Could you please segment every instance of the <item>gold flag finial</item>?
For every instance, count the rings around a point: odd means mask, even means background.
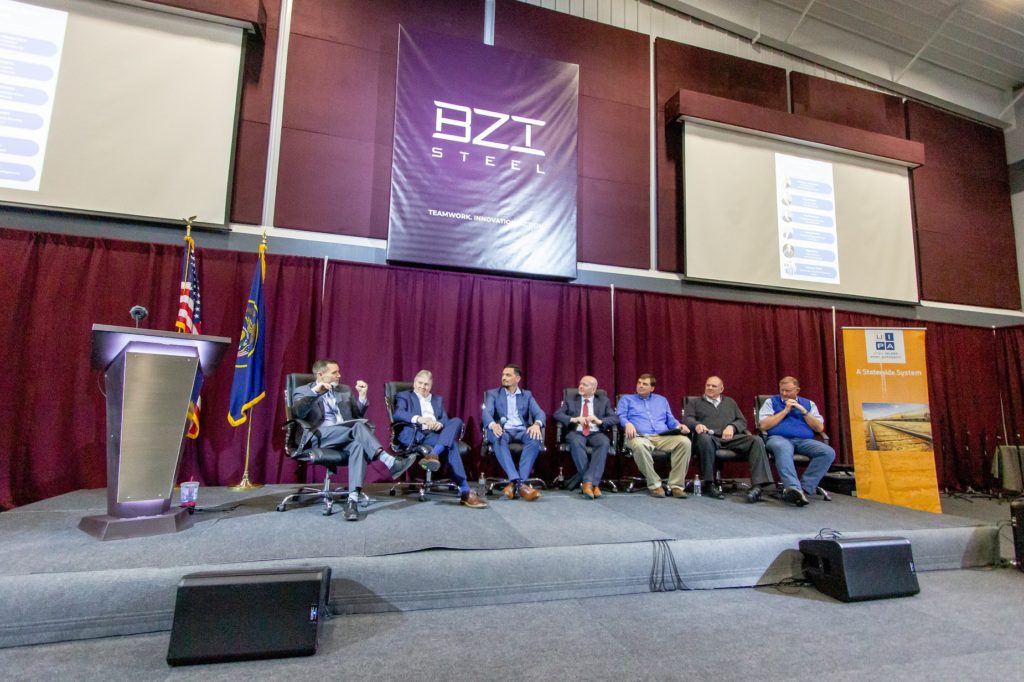
[[[265,227],[262,232],[261,242],[262,246],[267,244],[267,231]]]
[[[181,219],[185,222],[186,230],[186,238],[190,238],[191,234],[191,230],[193,221],[198,217],[194,215],[187,218]]]

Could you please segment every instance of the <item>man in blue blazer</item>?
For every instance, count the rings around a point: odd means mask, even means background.
[[[414,378],[413,389],[396,394],[393,420],[408,423],[398,434],[398,440],[406,446],[423,445],[432,448],[431,453],[420,460],[421,467],[434,472],[440,468],[439,454],[446,453],[452,476],[459,488],[461,505],[479,510],[488,507],[469,486],[457,442],[463,427],[463,421],[456,417],[449,417],[445,410],[442,397],[431,393],[432,385],[432,372],[422,369]]]
[[[513,363],[503,366],[500,388],[486,391],[482,419],[487,440],[493,447],[495,455],[510,481],[503,491],[504,495],[511,499],[518,497],[528,501],[535,501],[541,494],[523,481],[529,477],[542,446],[542,429],[546,417],[529,390],[519,388],[522,377],[522,369]],[[523,443],[518,469],[513,461],[509,446],[510,442]]]

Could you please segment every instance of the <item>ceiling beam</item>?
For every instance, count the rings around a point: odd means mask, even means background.
[[[910,68],[918,59],[931,43],[941,32],[946,25],[960,9],[962,3],[956,3],[952,8],[944,19],[915,54],[908,63],[893,80],[898,83]]]
[[[815,2],[817,0],[809,0],[806,6],[797,21],[795,25],[787,37],[784,42],[788,44],[804,20],[807,14]]]

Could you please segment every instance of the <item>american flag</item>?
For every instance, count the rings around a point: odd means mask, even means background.
[[[185,236],[186,243],[180,291],[178,312],[175,327],[183,333],[194,334],[202,334],[200,291],[197,267],[197,258],[194,240],[189,236]],[[186,433],[187,437],[194,439],[198,437],[199,431],[200,401],[197,384],[188,408],[188,428]]]

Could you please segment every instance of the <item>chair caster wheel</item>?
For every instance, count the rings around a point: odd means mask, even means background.
[[[284,504],[281,504],[277,505],[276,510],[278,512],[283,512],[286,510],[286,506]]]
[[[389,495],[393,497],[397,495],[397,494],[396,490],[392,489],[390,490],[389,491]]]
[[[328,505],[323,513],[324,516],[328,516],[332,515],[333,511],[333,507],[332,505]]]
[[[419,502],[423,502],[427,501],[427,497],[426,495],[421,493],[418,497]]]

